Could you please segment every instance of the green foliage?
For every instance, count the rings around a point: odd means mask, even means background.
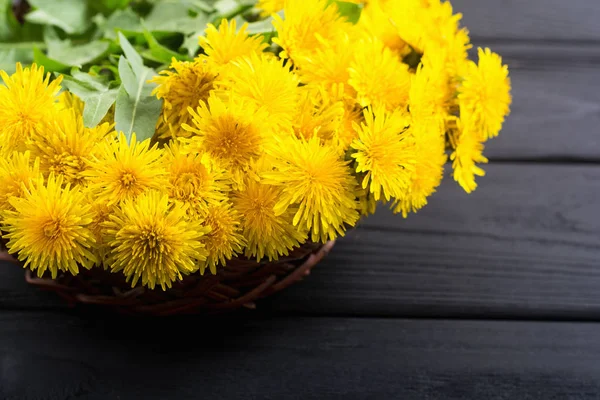
[[[96,126],[114,106],[115,128],[125,133],[129,139],[134,132],[138,141],[152,137],[163,103],[152,94],[155,85],[148,82],[158,71],[167,67],[173,59],[191,61],[200,51],[198,37],[203,34],[208,23],[219,24],[222,18],[237,19],[240,25],[249,21],[249,33],[265,35],[265,40],[275,35],[270,19],[259,20],[257,11],[253,8],[254,0],[28,0],[31,8],[24,16],[24,22],[17,21],[12,11],[12,0],[0,0],[0,69],[13,74],[17,62],[27,65],[34,62],[55,74],[63,74],[63,86],[84,101],[84,124],[89,127]]]
[[[107,113],[116,100],[119,89],[114,83],[88,73],[84,73],[77,69],[73,69],[70,75],[63,76],[63,85],[71,92],[83,100],[85,104],[83,115],[85,127],[93,127],[98,125]]]
[[[18,23],[12,13],[12,0],[0,0],[0,40],[12,39]]]
[[[157,73],[144,65],[142,58],[129,43],[123,34],[119,34],[120,43],[125,55],[119,59],[118,68],[122,83],[116,98],[115,117],[116,129],[125,134],[129,141],[135,132],[137,140],[141,141],[152,137],[162,108],[162,101],[151,94],[156,85],[147,82]]]
[[[80,0],[29,0],[30,5],[35,9],[26,15],[27,21],[37,24],[55,26],[61,28],[65,33],[72,34],[82,33],[88,28],[88,14],[89,16],[88,2]]]
[[[180,60],[186,60],[190,61],[192,58],[186,55],[181,54],[171,50],[168,48],[160,44],[150,31],[144,30],[143,34],[148,44],[149,49],[143,52],[142,55],[146,58],[153,61],[164,64],[169,64],[173,58]]]

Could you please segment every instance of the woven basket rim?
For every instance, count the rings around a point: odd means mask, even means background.
[[[141,286],[131,287],[122,274],[106,272],[103,268],[96,267],[89,270],[82,269],[78,275],[61,274],[55,279],[48,277],[37,277],[31,269],[25,268],[25,279],[27,283],[42,290],[54,292],[65,300],[70,307],[80,304],[109,307],[126,314],[139,314],[161,316],[184,314],[213,314],[231,311],[241,308],[255,309],[257,300],[281,291],[309,275],[311,271],[333,248],[335,239],[323,244],[307,243],[296,249],[297,252],[277,261],[259,263],[244,259],[232,259],[226,266],[219,268],[216,275],[201,275],[197,273],[186,276],[165,291],[159,288],[153,290]],[[23,264],[4,249],[0,254],[0,260]]]

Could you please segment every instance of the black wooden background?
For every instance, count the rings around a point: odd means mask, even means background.
[[[455,9],[462,12],[476,45],[490,46],[509,63],[514,90],[514,108],[500,137],[489,143],[486,153],[491,161],[476,193],[467,196],[448,178],[427,208],[405,220],[382,210],[337,244],[333,252],[305,281],[272,298],[259,302],[259,310],[221,319],[191,318],[141,320],[66,308],[56,297],[26,286],[21,269],[0,263],[0,399],[394,399],[600,399],[600,166],[600,0],[452,0]]]

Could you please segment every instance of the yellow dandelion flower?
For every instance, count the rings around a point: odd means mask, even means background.
[[[401,213],[405,217],[411,212],[415,212],[425,206],[428,202],[427,198],[433,193],[440,184],[443,178],[444,168],[447,158],[445,151],[445,140],[444,121],[443,116],[438,115],[430,117],[426,119],[412,118],[411,125],[409,132],[414,138],[415,144],[414,159],[415,157],[415,167],[411,177],[408,190],[404,192],[402,197],[397,198],[392,207],[395,213]]]
[[[281,187],[281,194],[275,207],[275,213],[280,214],[286,212],[292,206],[299,207],[294,216],[293,224],[310,231],[312,240],[325,242],[344,235],[347,224],[352,227],[358,220],[358,204],[353,190],[355,183],[348,162],[344,161],[338,151],[333,146],[323,146],[317,136],[307,140],[288,137],[266,150],[273,159],[269,161],[274,169],[262,174],[265,183]]]
[[[470,38],[466,28],[462,28],[458,30],[452,27],[446,27],[446,32],[441,32],[441,35],[444,39],[442,43],[429,43],[426,48],[425,54],[432,53],[440,53],[444,54],[446,59],[445,66],[450,76],[454,79],[463,74],[467,67],[468,59],[468,51],[472,46],[470,42]]]
[[[199,221],[189,221],[186,217],[185,207],[180,204],[169,204],[168,195],[152,190],[141,194],[137,199],[124,201],[116,208],[115,212],[104,225],[105,238],[110,247],[108,262],[112,273],[122,271],[133,288],[141,278],[142,286],[153,289],[158,285],[164,290],[171,287],[173,282],[182,279],[182,275],[187,275],[198,270],[200,262],[206,259],[207,253],[202,240],[208,229],[201,226]]]
[[[409,94],[409,106],[411,115],[421,120],[429,118],[435,115],[444,115],[448,114],[454,92],[452,90],[450,82],[450,78],[445,68],[445,64],[440,52],[429,53],[423,57],[422,62],[417,69],[415,75],[412,76]]]
[[[422,8],[421,17],[423,22],[420,26],[420,40],[422,49],[425,53],[430,50],[429,47],[433,47],[434,52],[436,48],[448,48],[451,59],[466,59],[469,46],[469,41],[467,29],[460,28],[460,20],[463,18],[461,13],[454,14],[451,2],[438,0],[428,0],[427,6]],[[404,27],[398,26],[399,30]]]
[[[469,194],[477,188],[475,180],[475,176],[484,176],[485,172],[482,168],[478,167],[476,163],[487,163],[488,159],[483,156],[484,145],[480,134],[468,125],[458,121],[458,134],[456,139],[455,149],[449,158],[453,161],[453,179]]]
[[[443,49],[446,39],[445,34],[452,34],[458,30],[458,23],[462,15],[458,14],[454,15],[450,2],[435,0],[423,1],[419,0],[395,1],[385,1],[375,0],[373,4],[369,3],[366,8],[375,8],[379,6],[377,22],[386,27],[385,33],[393,38],[389,26],[394,26],[398,37],[422,55],[428,45],[435,44]],[[388,25],[382,24],[387,15]]]
[[[389,110],[407,105],[410,86],[411,75],[406,64],[402,63],[398,57],[380,41],[376,39],[363,40],[356,44],[355,51],[355,57],[351,64],[349,71],[350,77],[349,84],[357,91],[358,101],[363,107],[372,106],[384,106]]]
[[[296,58],[309,55],[324,42],[336,42],[341,35],[352,30],[352,25],[340,16],[337,5],[326,0],[286,0],[284,8],[285,20],[275,13],[273,23],[278,35],[272,40],[284,49],[279,56],[283,58],[290,58],[295,62]]]
[[[331,91],[336,90],[333,88],[342,86],[348,96],[352,97],[356,97],[356,92],[348,83],[350,78],[349,69],[355,53],[351,37],[348,33],[344,32],[340,36],[339,40],[323,43],[309,54],[297,56],[294,61],[301,81],[306,84],[314,84],[321,85],[325,88]]]
[[[388,48],[398,55],[403,55],[410,52],[410,47],[401,37],[398,33],[398,29],[394,21],[394,16],[399,10],[400,4],[405,4],[410,2],[392,2],[377,0],[369,0],[365,5],[361,12],[357,27],[368,35],[378,39]]]
[[[373,194],[367,188],[363,188],[360,182],[356,181],[355,194],[358,200],[359,204],[359,211],[361,216],[366,216],[374,214],[376,210],[378,201],[376,201]]]
[[[13,152],[10,157],[4,158],[0,158],[0,191],[0,210],[5,210],[12,209],[9,199],[12,197],[23,197],[26,190],[30,190],[32,186],[41,176],[39,159],[32,160],[31,153],[27,151],[23,153],[17,152]]]
[[[260,11],[260,17],[264,18],[268,17],[273,14],[283,10],[285,5],[285,0],[258,0],[256,6]]]
[[[261,36],[250,36],[246,31],[248,24],[244,23],[237,32],[236,29],[236,21],[232,20],[228,23],[226,19],[223,19],[218,29],[212,24],[208,24],[204,35],[199,38],[199,43],[206,54],[199,56],[199,60],[205,60],[209,63],[219,67],[225,66],[235,59],[242,57],[261,54],[268,45],[264,43]]]
[[[189,109],[193,126],[186,125],[182,127],[196,135],[184,141],[187,152],[207,153],[220,167],[229,171],[236,186],[243,185],[243,177],[252,160],[260,156],[262,149],[264,131],[268,122],[265,113],[254,109],[251,103],[230,97],[226,102],[215,96],[211,96],[206,103],[201,103],[196,110]]]
[[[181,146],[178,142],[174,141],[166,147],[165,158],[165,163],[168,167],[169,177],[169,196],[172,201],[177,201],[186,205],[189,216],[196,217],[205,213],[210,205],[217,205],[227,199],[227,194],[230,190],[230,177],[226,170],[221,169],[211,161],[208,154],[192,152],[188,153],[183,152]]]
[[[103,233],[104,229],[104,224],[108,221],[110,216],[114,213],[115,206],[108,206],[106,202],[102,201],[96,201],[88,190],[86,192],[87,200],[91,208],[90,208],[92,216],[92,221],[88,227],[92,233],[95,239],[95,243],[93,251],[97,259],[97,265],[106,269],[110,266],[107,265],[107,259],[110,249]]]
[[[164,191],[168,188],[168,173],[164,164],[163,151],[155,145],[150,149],[150,139],[138,143],[134,134],[131,139],[131,144],[128,144],[125,135],[120,134],[118,138],[112,140],[107,138],[98,145],[95,154],[90,157],[89,167],[83,174],[88,180],[88,187],[97,200],[106,202],[110,206],[125,200],[134,198],[148,190],[152,189]]]
[[[214,86],[217,73],[205,61],[198,61],[190,62],[173,59],[169,69],[161,72],[159,76],[155,77],[150,81],[158,85],[152,93],[164,101],[161,116],[157,125],[157,133],[159,137],[164,138],[175,136],[186,136],[186,132],[179,127],[183,124],[190,122],[190,117],[187,111],[189,107],[196,107],[208,98]]]
[[[64,91],[59,94],[58,99],[58,106],[67,109],[73,109],[77,114],[82,115],[84,110],[85,103],[76,95],[68,91]]]
[[[296,116],[293,122],[293,128],[296,135],[306,139],[316,136],[325,142],[337,139],[337,133],[341,126],[345,111],[344,104],[340,101],[334,101],[322,88],[317,86],[308,85],[299,88],[299,101]]]
[[[207,266],[212,274],[216,274],[216,268],[218,264],[225,266],[227,261],[237,255],[242,254],[245,244],[245,240],[241,233],[241,223],[242,217],[227,201],[223,203],[209,206],[203,219],[203,225],[210,228],[210,232],[205,235],[204,240],[208,255],[205,263],[200,266],[200,273],[203,275]]]
[[[83,184],[85,180],[84,172],[89,168],[88,161],[95,151],[96,145],[109,135],[110,127],[107,123],[91,129],[84,126],[83,117],[73,109],[64,109],[57,113],[54,121],[43,134],[34,134],[34,139],[29,146],[35,156],[40,158],[41,171],[47,176],[51,173],[64,176],[66,182],[74,185]]]
[[[460,88],[459,99],[461,118],[472,120],[481,131],[482,138],[486,139],[497,136],[502,127],[506,115],[508,115],[511,102],[511,85],[508,76],[508,67],[502,64],[502,59],[498,54],[491,52],[488,48],[484,50],[479,47],[478,52],[479,60],[478,64],[470,62],[468,66],[468,71]]]
[[[44,68],[33,65],[29,68],[24,68],[18,62],[16,72],[10,76],[4,71],[0,70],[0,76],[5,84],[0,86],[0,155],[5,156],[10,155],[13,150],[24,151],[26,144],[34,133],[42,133],[52,119],[57,108],[57,95],[60,90],[61,76],[51,82],[49,72],[44,78]]]
[[[414,141],[408,132],[410,121],[409,116],[403,112],[398,110],[389,113],[382,108],[364,110],[365,123],[356,127],[359,136],[350,146],[356,151],[351,155],[356,161],[356,172],[361,173],[366,173],[362,181],[362,188],[368,188],[374,196],[375,200],[379,200],[382,195],[386,201],[393,197],[402,197],[409,186],[411,175],[414,170],[415,157],[414,152]]]
[[[331,101],[340,101],[343,105],[343,113],[340,124],[337,131],[337,140],[345,152],[349,147],[353,140],[358,137],[357,132],[354,128],[355,125],[364,121],[363,116],[363,108],[358,104],[354,98],[347,95],[344,89],[344,85],[334,85],[331,90]]]
[[[283,60],[278,60],[273,57],[252,55],[232,62],[233,67],[229,70],[226,78],[219,81],[220,86],[232,96],[249,102],[257,108],[264,108],[268,114],[269,124],[284,128],[289,128],[297,106],[297,87],[299,82],[297,76],[285,65]]]
[[[258,262],[265,257],[270,261],[289,254],[289,251],[298,246],[305,240],[305,235],[291,223],[296,209],[292,208],[278,215],[274,212],[274,208],[281,195],[281,188],[265,184],[253,179],[248,179],[243,190],[234,193],[232,199],[235,210],[244,217],[240,220],[243,235],[247,242],[245,253],[247,257],[256,258]]]
[[[92,221],[92,215],[83,193],[67,184],[63,187],[63,177],[50,175],[45,185],[43,179],[39,179],[31,188],[27,190],[22,198],[13,197],[9,200],[16,211],[4,210],[2,214],[4,218],[3,230],[8,233],[3,236],[8,241],[6,246],[11,254],[18,253],[18,259],[41,277],[46,271],[50,271],[52,278],[56,278],[59,271],[78,274],[80,265],[88,269],[92,267],[97,260],[92,251],[95,242],[93,233],[89,230],[89,225]]]

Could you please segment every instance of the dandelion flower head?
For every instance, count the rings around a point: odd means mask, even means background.
[[[0,186],[2,189],[0,192],[0,210],[4,210],[13,209],[9,199],[12,197],[23,197],[27,190],[32,190],[32,185],[42,177],[40,170],[40,165],[39,158],[32,159],[31,152],[27,151],[23,153],[19,152],[13,152],[8,158],[0,158]]]
[[[180,61],[173,59],[169,69],[163,71],[150,81],[157,85],[153,92],[159,99],[163,99],[163,110],[157,128],[160,137],[185,136],[186,132],[179,127],[191,120],[187,110],[190,107],[194,108],[207,99],[214,88],[217,72],[204,61],[200,60],[192,61]]]
[[[292,224],[311,231],[311,240],[324,242],[344,233],[347,226],[353,226],[358,219],[357,204],[353,189],[355,181],[347,161],[344,161],[334,147],[323,145],[317,136],[307,140],[289,136],[267,150],[273,170],[262,174],[265,183],[281,187],[281,193],[274,210],[278,214],[284,213],[292,206],[297,207]]]
[[[485,176],[485,171],[476,164],[483,163],[487,163],[488,159],[483,155],[484,145],[481,136],[478,131],[468,124],[465,124],[459,121],[459,130],[458,137],[455,144],[455,148],[450,157],[452,161],[453,173],[454,180],[469,194],[477,188],[475,180],[475,176]]]
[[[63,177],[51,175],[47,180],[39,179],[24,193],[23,197],[13,197],[9,200],[15,211],[3,209],[3,229],[6,233],[3,238],[8,239],[7,246],[10,254],[18,253],[18,259],[27,267],[37,272],[40,277],[48,270],[53,278],[56,278],[59,271],[77,274],[80,266],[90,269],[97,261],[93,251],[95,239],[89,227],[92,221],[92,214],[84,193],[77,188],[73,188],[68,184],[64,185]]]
[[[117,204],[122,201],[132,199],[151,189],[165,191],[168,186],[168,173],[164,163],[163,150],[154,145],[150,147],[150,139],[137,143],[135,133],[131,139],[130,144],[124,134],[120,133],[117,138],[106,138],[97,145],[96,151],[89,162],[89,168],[83,173],[88,181],[88,188],[98,200],[104,201],[109,205]]]
[[[95,154],[98,144],[106,138],[112,137],[109,124],[103,124],[91,129],[84,126],[83,117],[72,108],[62,110],[56,113],[55,119],[42,134],[35,134],[34,138],[28,147],[34,155],[40,158],[41,171],[47,176],[51,173],[64,176],[66,182],[76,185],[83,184],[86,178],[84,173],[89,167],[89,158]]]
[[[378,39],[368,39],[356,43],[354,59],[349,67],[350,85],[357,91],[357,100],[363,107],[372,106],[383,106],[391,110],[407,104],[410,86],[411,76],[407,65],[402,63],[399,58]]]
[[[340,16],[336,3],[320,0],[286,0],[284,8],[284,19],[275,13],[273,24],[279,36],[272,40],[283,48],[281,58],[291,58],[294,62],[297,58],[309,55],[324,42],[334,42],[345,32],[352,31],[352,25]]]
[[[502,127],[505,117],[509,112],[511,101],[510,89],[511,89],[507,66],[502,64],[501,56],[486,49],[478,49],[479,63],[469,62],[468,71],[463,82],[458,95],[461,113],[461,118],[470,119],[480,133],[483,139],[497,136]]]
[[[205,54],[200,56],[199,60],[204,60],[209,64],[218,67],[222,67],[227,65],[232,61],[242,57],[261,54],[268,45],[264,43],[260,35],[255,36],[251,36],[247,33],[248,23],[243,24],[237,31],[236,21],[232,20],[229,22],[224,18],[217,29],[213,24],[208,24],[204,36],[200,36],[199,41],[200,46],[204,49]]]
[[[296,74],[281,60],[264,55],[258,56],[254,55],[249,57],[244,57],[232,62],[232,67],[225,76],[219,79],[219,87],[228,92],[229,96],[249,102],[258,109],[263,108],[267,113],[268,122],[273,126],[289,130],[297,105],[299,80]]]
[[[377,201],[382,197],[387,201],[393,198],[402,197],[404,192],[408,189],[411,175],[414,170],[415,159],[414,150],[414,140],[408,132],[410,124],[410,119],[408,115],[400,110],[389,112],[382,107],[378,108],[365,110],[364,115],[365,122],[356,127],[359,137],[352,142],[351,147],[354,151],[352,156],[356,161],[356,172],[363,174],[362,183],[362,188],[367,188]]]
[[[251,161],[259,157],[261,153],[266,130],[268,129],[265,111],[257,110],[251,102],[231,97],[225,101],[216,96],[211,96],[208,101],[200,104],[195,110],[188,110],[192,118],[191,124],[183,127],[194,135],[190,139],[183,140],[187,152],[207,153],[220,167],[230,171],[234,185],[242,185],[244,172],[248,169]]]
[[[187,206],[187,213],[192,217],[197,217],[205,214],[210,205],[217,205],[228,199],[227,195],[231,188],[231,181],[229,173],[212,161],[207,153],[183,152],[180,144],[174,140],[165,150],[165,164],[168,168],[169,178],[169,198],[173,201],[180,202]]]
[[[256,179],[248,178],[243,190],[237,191],[232,195],[232,201],[235,209],[239,215],[243,215],[240,226],[247,243],[244,255],[260,260],[264,258],[271,260],[276,260],[281,256],[288,255],[291,250],[299,246],[305,239],[306,234],[292,223],[294,216],[295,208],[291,207],[284,211],[276,214],[275,207],[281,195],[282,188],[266,184]],[[268,169],[262,160],[253,164],[255,176]]]
[[[107,259],[112,272],[122,272],[133,287],[141,280],[142,285],[152,289],[159,285],[163,290],[172,287],[173,282],[182,279],[182,277],[198,270],[200,261],[206,260],[207,252],[201,238],[209,231],[200,225],[199,221],[187,220],[184,205],[169,202],[167,195],[150,189],[135,199],[129,199],[121,203],[103,226],[105,239],[111,249]]]
[[[212,274],[216,274],[218,265],[226,266],[226,262],[234,257],[243,254],[246,241],[241,232],[241,224],[242,216],[233,208],[229,202],[225,201],[219,204],[209,206],[206,211],[202,220],[202,224],[211,229],[204,237],[204,242],[208,255],[205,263],[200,266],[200,273],[204,274],[206,268],[208,268]]]
[[[36,133],[42,133],[53,118],[54,111],[56,110],[62,77],[50,81],[50,73],[44,75],[44,68],[35,65],[25,68],[18,62],[16,72],[10,76],[4,71],[0,69],[0,77],[5,85],[0,85],[0,155],[5,156],[10,155],[13,150],[24,151],[27,143],[31,140],[31,136]]]

